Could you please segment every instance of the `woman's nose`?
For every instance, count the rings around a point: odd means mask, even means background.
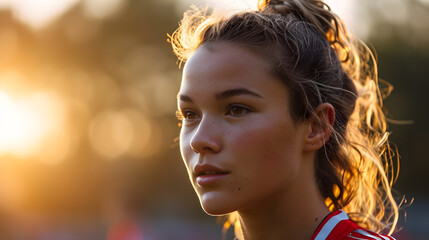
[[[190,146],[194,152],[199,154],[208,153],[218,153],[221,149],[221,139],[222,133],[220,128],[215,121],[211,120],[202,119],[199,125],[194,132],[190,142]]]

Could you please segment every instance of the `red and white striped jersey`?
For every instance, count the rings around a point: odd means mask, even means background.
[[[393,237],[381,235],[371,231],[365,229],[359,226],[354,222],[350,220],[347,214],[341,210],[333,212],[326,217],[318,227],[310,240],[395,240]]]

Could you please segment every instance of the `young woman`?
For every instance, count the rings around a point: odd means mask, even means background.
[[[229,215],[225,228],[234,225],[237,239],[253,240],[266,239],[394,239],[375,233],[387,229],[389,234],[393,233],[398,217],[398,207],[391,194],[391,185],[396,175],[392,166],[392,158],[387,139],[386,123],[382,108],[382,94],[378,87],[376,61],[364,44],[350,38],[340,19],[320,0],[304,0],[270,1],[260,1],[258,11],[246,11],[223,16],[206,14],[196,9],[187,12],[179,28],[170,39],[174,50],[180,61],[186,61],[178,99],[179,114],[182,121],[180,148],[190,179],[205,212],[211,215]]]

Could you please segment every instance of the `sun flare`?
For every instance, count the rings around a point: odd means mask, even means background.
[[[0,90],[0,154],[27,155],[32,153],[38,146],[40,142],[53,128],[56,125],[52,116],[55,110],[52,97],[45,93],[35,93],[24,98],[14,98],[5,92]]]

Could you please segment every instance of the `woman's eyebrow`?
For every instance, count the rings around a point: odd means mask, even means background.
[[[215,94],[215,98],[216,100],[220,100],[231,97],[239,95],[249,95],[254,96],[259,98],[263,98],[261,95],[245,88],[235,88],[237,89],[232,89],[221,92],[222,93]]]
[[[179,101],[188,102],[192,103],[193,101],[189,96],[182,94],[179,93],[177,97]]]
[[[262,96],[257,93],[252,91],[245,88],[235,88],[237,89],[232,89],[224,91],[220,93],[215,94],[215,100],[220,100],[228,98],[235,96],[242,95],[247,95],[254,96],[259,98],[263,98]],[[190,97],[184,94],[177,94],[179,95],[177,97],[179,101],[188,102],[192,103],[193,101]]]

